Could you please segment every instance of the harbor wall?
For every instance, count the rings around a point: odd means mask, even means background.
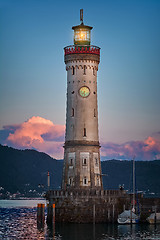
[[[80,190],[80,191],[76,190],[72,191],[64,191],[58,190],[60,191],[48,191],[46,194],[46,198],[49,202],[51,204],[55,203],[56,209],[55,207],[56,222],[66,222],[85,223],[89,223],[96,222],[94,223],[105,222],[116,222],[119,213],[123,211],[125,205],[126,209],[130,204],[130,196],[123,190],[90,190],[84,191]]]
[[[46,193],[46,198],[51,206],[55,202],[55,220],[58,222],[63,222],[86,223],[103,223],[101,222],[112,223],[117,222],[118,215],[124,211],[125,209],[128,210],[132,208],[132,198],[133,198],[132,194],[129,194],[124,190],[70,190],[66,191],[60,190],[51,190]],[[160,198],[144,198],[142,194],[139,194],[136,203],[136,211],[140,213],[140,222],[146,222],[146,218],[153,212],[154,212],[156,207],[156,212],[160,212]]]

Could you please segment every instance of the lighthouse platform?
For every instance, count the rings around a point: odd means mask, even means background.
[[[46,193],[46,198],[49,202],[50,205],[55,204],[55,220],[58,222],[64,222],[85,223],[116,222],[119,213],[123,211],[124,203],[126,208],[130,207],[130,196],[123,190],[93,190],[88,190],[51,190]]]

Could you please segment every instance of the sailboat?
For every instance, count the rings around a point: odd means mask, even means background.
[[[133,203],[130,210],[126,210],[120,214],[119,213],[118,218],[117,220],[119,224],[134,224],[139,222],[139,216],[135,214],[135,209],[136,211],[135,206],[135,156],[133,159]]]

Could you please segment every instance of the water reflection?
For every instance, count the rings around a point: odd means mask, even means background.
[[[55,224],[51,224],[49,225],[48,223],[47,228],[47,232],[46,236],[50,239],[54,239],[52,240],[58,239],[57,236],[55,239]],[[60,239],[62,238],[58,238]]]
[[[74,239],[79,240],[83,239],[84,240],[91,240],[96,239],[94,240],[121,239],[138,239],[149,239],[147,240],[154,239],[160,239],[160,225],[157,225],[157,228],[155,233],[154,226],[150,226],[149,224],[141,224],[129,225],[107,224],[94,224],[96,225],[88,224],[60,224],[56,223],[56,235],[59,234],[61,240],[69,240]]]
[[[156,239],[160,239],[160,225],[154,226],[155,225],[143,224],[128,225],[108,224],[80,224],[58,223],[51,225],[47,226],[46,223],[41,225],[37,223],[37,208],[0,208],[0,239],[35,239],[58,240],[91,240],[124,239]]]

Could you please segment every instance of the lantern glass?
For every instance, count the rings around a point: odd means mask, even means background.
[[[74,31],[74,44],[83,45],[90,45],[90,30],[86,29],[78,29]]]

